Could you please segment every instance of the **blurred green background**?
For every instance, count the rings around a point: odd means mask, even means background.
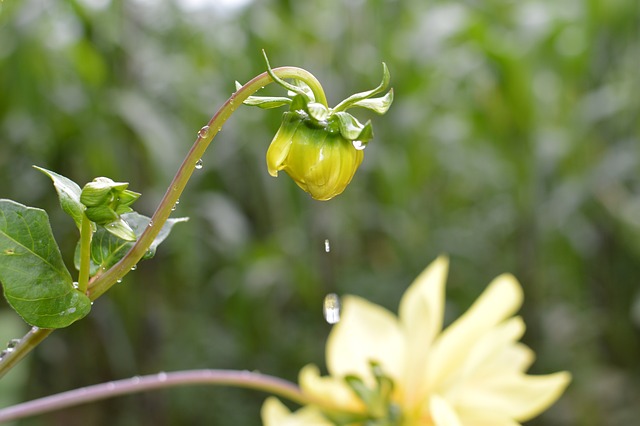
[[[242,107],[224,127],[182,197],[177,213],[192,220],[178,226],[157,254],[96,303],[89,318],[53,334],[23,362],[29,367],[1,388],[3,401],[21,401],[81,386],[141,374],[192,368],[254,369],[296,381],[298,369],[310,361],[324,366],[324,343],[330,327],[322,317],[322,299],[328,292],[359,294],[396,312],[400,296],[416,275],[441,252],[451,255],[447,317],[450,321],[466,309],[494,276],[509,270],[521,280],[525,290],[526,343],[538,353],[534,374],[570,370],[575,378],[562,400],[529,425],[631,425],[640,417],[640,5],[630,0],[497,0],[475,1],[373,0],[226,0],[80,0],[76,1],[6,0],[0,3],[0,196],[46,209],[69,266],[78,231],[62,212],[49,179],[31,168],[34,163],[65,175],[82,184],[98,175],[132,183],[129,188],[144,193],[136,208],[149,216],[202,125],[233,92],[235,79],[244,82],[265,70],[259,49],[266,49],[274,66],[291,65],[307,68],[323,82],[331,104],[380,82],[382,60],[389,66],[397,100],[387,115],[373,118],[376,136],[367,149],[365,161],[344,194],[329,202],[314,202],[285,175],[275,179],[267,174],[264,156],[282,113]],[[20,425],[173,425],[177,424],[258,425],[263,393],[228,388],[192,387],[118,398],[25,420]],[[0,302],[2,336],[20,336],[28,327],[11,319],[5,301]],[[324,253],[324,239],[330,239],[331,253]],[[282,93],[271,86],[264,93]]]

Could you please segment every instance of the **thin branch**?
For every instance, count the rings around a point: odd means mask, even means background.
[[[294,384],[279,378],[249,371],[202,369],[154,374],[113,381],[76,389],[19,404],[0,410],[0,423],[45,413],[112,397],[146,391],[185,385],[229,385],[263,391],[281,396],[297,403],[303,404],[307,402],[299,388]]]

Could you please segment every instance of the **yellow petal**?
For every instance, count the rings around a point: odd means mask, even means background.
[[[448,257],[440,256],[425,269],[414,281],[402,297],[399,309],[399,315],[403,324],[408,328],[417,329],[421,331],[421,346],[425,342],[431,342],[441,330],[443,318],[444,304],[444,291],[448,269]]]
[[[443,318],[444,304],[444,291],[448,267],[448,258],[441,256],[433,262],[418,276],[407,290],[401,300],[399,311],[400,318],[404,328],[407,347],[406,352],[403,393],[404,406],[413,411],[424,400],[427,392],[427,384],[422,374],[416,373],[424,371],[433,340],[441,330]]]
[[[328,411],[362,413],[366,411],[366,408],[361,400],[356,397],[354,393],[348,386],[344,380],[332,377],[321,377],[318,368],[314,365],[310,365],[303,367],[299,374],[299,383],[301,388],[313,403],[322,409]]]
[[[452,407],[448,404],[446,400],[437,395],[433,395],[430,399],[429,408],[431,417],[435,426],[463,426]]]
[[[443,332],[435,343],[427,370],[426,379],[432,388],[441,385],[449,376],[457,371],[466,358],[469,348],[474,346],[479,339],[493,327],[516,312],[522,304],[522,290],[516,279],[508,274],[503,274],[492,281],[483,293],[465,314],[464,314]]]
[[[468,413],[474,412],[501,413],[505,416],[520,421],[525,421],[531,419],[545,410],[559,398],[569,383],[571,378],[570,374],[566,372],[552,374],[539,376],[533,376],[521,374],[507,374],[498,376],[489,382],[485,381],[479,388],[465,387],[459,395],[457,405],[461,411]]]
[[[291,146],[293,137],[301,123],[294,113],[288,112],[283,115],[283,121],[272,141],[266,153],[266,160],[269,174],[274,177],[277,176],[279,170],[285,169],[286,162]]]
[[[331,423],[324,418],[319,411],[312,407],[304,407],[292,414],[276,397],[269,397],[262,406],[261,413],[263,424],[265,426],[331,426]]]
[[[384,373],[396,381],[400,378],[404,367],[405,342],[401,327],[396,317],[387,310],[364,299],[354,296],[345,296],[340,321],[332,330],[328,339],[326,356],[328,369],[332,376],[341,378],[350,374],[358,376],[372,387],[375,383],[371,373],[370,363],[375,362],[379,363]]]
[[[514,317],[495,327],[481,338],[469,351],[466,359],[460,369],[459,375],[463,377],[481,379],[486,376],[492,377],[504,371],[517,371],[521,372],[528,367],[533,359],[533,355],[530,351],[523,354],[522,349],[516,351],[512,350],[516,341],[522,337],[525,329],[525,325],[521,317]]]
[[[509,417],[504,415],[504,413],[500,413],[484,411],[466,411],[459,408],[456,411],[460,420],[463,425],[484,426],[521,426],[520,424]]]

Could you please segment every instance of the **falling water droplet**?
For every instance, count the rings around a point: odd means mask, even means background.
[[[137,269],[137,265],[138,264],[134,265],[131,267],[131,271],[135,271]]]
[[[326,253],[329,253],[331,249],[330,244],[330,243],[329,239],[325,239],[324,242],[324,249]]]
[[[366,144],[361,141],[357,140],[354,140],[352,143],[355,149],[358,150],[363,150],[366,148]]]
[[[200,159],[196,162],[195,167],[195,168],[199,170],[203,168],[203,163],[202,159]]]
[[[334,293],[330,293],[325,296],[323,304],[323,313],[326,321],[330,324],[334,324],[340,321],[340,300],[338,295]]]
[[[198,137],[200,138],[204,138],[208,136],[210,129],[211,128],[207,125],[204,125],[198,132]]]

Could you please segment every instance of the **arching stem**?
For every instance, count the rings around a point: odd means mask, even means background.
[[[0,423],[36,415],[95,401],[123,395],[158,389],[189,385],[227,385],[263,391],[268,393],[277,395],[303,405],[307,402],[303,394],[295,384],[275,377],[248,371],[220,370],[206,369],[160,373],[144,376],[138,376],[131,378],[103,383],[76,389],[19,404],[0,410]]]
[[[227,120],[238,107],[250,96],[273,81],[266,71],[252,79],[232,94],[211,119],[199,132],[195,142],[181,165],[152,217],[153,226],[149,226],[130,250],[121,260],[108,270],[101,274],[95,276],[89,281],[87,292],[92,301],[98,298],[131,270],[144,255],[171,214],[172,208],[180,197],[194,171],[196,164],[202,157],[211,142]],[[11,352],[5,354],[0,360],[0,378],[5,374],[54,330],[48,329],[39,329],[35,327],[24,336]],[[310,73],[303,69],[295,67],[281,67],[271,70],[275,75],[282,79],[297,79],[303,81],[310,87],[318,101],[326,104],[326,96],[318,80]]]

